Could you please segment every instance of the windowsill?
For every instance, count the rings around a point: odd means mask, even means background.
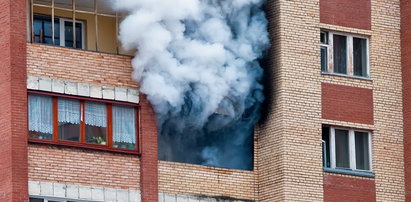
[[[331,168],[323,167],[323,171],[326,172],[342,174],[349,175],[359,176],[362,177],[375,178],[375,174],[372,172],[364,171],[360,171],[344,169],[335,169]]]
[[[322,70],[321,74],[324,75],[337,76],[349,78],[358,79],[370,81],[371,81],[373,80],[369,77],[364,77],[352,75],[342,74],[338,73],[324,72]]]
[[[140,153],[135,149],[131,149],[111,148],[107,146],[89,143],[83,143],[67,141],[61,141],[45,140],[30,138],[28,140],[29,143],[35,143],[49,145],[57,146],[70,147],[81,149],[87,149],[91,150],[104,151],[116,153],[130,154],[135,155],[140,155]]]
[[[48,46],[57,47],[69,49],[75,50],[88,52],[99,53],[111,55],[121,56],[125,57],[129,57],[133,58],[135,56],[130,55],[115,53],[106,52],[100,51],[90,50],[78,48],[69,47],[57,45],[48,44],[44,43],[32,42],[28,41],[27,43],[35,44],[39,45],[43,45]]]

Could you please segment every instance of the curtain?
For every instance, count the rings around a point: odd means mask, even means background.
[[[29,130],[32,131],[49,134],[53,134],[53,127],[52,104],[52,99],[50,96],[36,95],[30,94],[28,98],[28,106],[29,110],[28,114],[29,118]]]
[[[106,104],[102,103],[92,102],[86,102],[85,105],[85,123],[88,125],[100,127],[107,127],[107,119]]]
[[[61,122],[75,124],[79,124],[80,122],[80,101],[71,99],[59,98],[58,103],[58,121]]]
[[[129,107],[113,105],[113,138],[114,142],[123,142],[135,144],[136,142],[136,119],[135,110],[133,107]]]

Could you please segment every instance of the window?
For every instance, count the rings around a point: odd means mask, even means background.
[[[327,168],[338,169],[346,169],[360,171],[371,171],[371,133],[369,132],[357,130],[323,126],[322,132],[323,146],[323,166]]]
[[[120,104],[116,102],[104,101],[89,99],[85,100],[70,96],[61,97],[56,94],[49,94],[47,93],[41,94],[31,91],[28,96],[29,122],[29,136],[30,140],[77,146],[95,147],[100,148],[131,151],[137,151],[137,113],[136,106],[131,104]]]
[[[369,69],[368,38],[357,36],[343,34],[339,33],[322,31],[320,35],[321,49],[321,68],[322,72],[340,74],[352,76],[363,77],[369,77]]]
[[[321,44],[321,70],[324,71],[322,72],[327,71],[328,61],[328,47],[329,49],[328,42],[328,36],[327,32],[321,32],[321,38],[320,36]]]
[[[69,47],[84,49],[85,45],[85,40],[84,23],[80,21],[76,21],[76,44],[74,47],[73,40],[73,25],[72,20],[63,18],[54,18],[54,44],[53,42],[52,21],[50,16],[40,15],[34,15],[33,20],[33,41],[37,43],[53,44],[62,46]]]

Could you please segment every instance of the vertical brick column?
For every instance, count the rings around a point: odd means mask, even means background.
[[[404,125],[403,129],[404,133],[404,155],[405,177],[405,191],[406,201],[411,201],[411,31],[411,23],[410,19],[411,15],[411,2],[408,0],[402,0],[401,3],[401,48],[402,68],[403,90],[403,119]]]
[[[158,201],[158,149],[157,128],[156,124],[155,115],[153,111],[151,106],[147,100],[146,96],[141,96],[140,100],[141,108],[140,116],[141,132],[141,157],[140,174],[141,192],[142,202],[151,202]]]
[[[28,201],[28,183],[27,146],[27,103],[26,80],[26,0],[0,0],[0,99],[0,201]]]

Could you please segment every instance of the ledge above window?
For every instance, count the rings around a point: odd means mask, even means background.
[[[373,172],[363,171],[344,169],[335,169],[331,168],[323,167],[323,171],[326,172],[341,174],[348,175],[358,176],[362,177],[375,178],[375,174]]]

